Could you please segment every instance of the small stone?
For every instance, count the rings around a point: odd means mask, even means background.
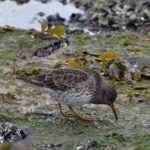
[[[135,21],[137,18],[136,14],[132,14],[129,18],[131,21]]]

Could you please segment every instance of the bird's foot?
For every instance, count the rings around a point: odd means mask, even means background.
[[[58,106],[60,110],[60,115],[64,117],[74,117],[72,114],[63,112],[62,107],[60,103],[58,103]]]
[[[68,107],[71,112],[74,112],[72,113],[76,116],[73,116],[81,120],[86,121],[90,121],[94,120],[94,119],[84,116],[83,116],[74,109],[73,107],[69,106]]]
[[[84,116],[83,116],[74,109],[73,107],[69,106],[68,107],[69,109],[73,114],[63,112],[62,107],[60,103],[58,103],[58,106],[60,110],[60,114],[64,117],[75,117],[83,121],[90,121],[94,120],[94,119]]]
[[[64,112],[60,112],[60,115],[64,117],[73,117],[75,116],[70,113]]]

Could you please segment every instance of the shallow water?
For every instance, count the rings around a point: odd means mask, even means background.
[[[74,5],[70,3],[66,5],[64,5],[61,3],[55,0],[53,0],[47,3],[42,3],[38,1],[32,0],[27,3],[21,5],[17,5],[17,3],[12,1],[7,0],[3,2],[0,1],[0,26],[8,25],[13,26],[18,28],[27,29],[34,28],[32,29],[40,30],[40,25],[38,22],[38,20],[46,18],[49,15],[54,15],[57,13],[62,17],[68,20],[72,13],[84,13],[79,9],[75,8],[75,6]],[[46,15],[42,16],[39,16],[38,14],[39,12],[42,12]]]

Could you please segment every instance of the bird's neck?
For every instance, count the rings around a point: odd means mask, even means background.
[[[93,98],[92,103],[97,104],[104,104],[104,99],[103,94],[104,96],[103,92],[103,88],[104,82],[101,78],[102,77],[98,76],[97,76],[96,80],[97,78],[96,85],[96,90]]]

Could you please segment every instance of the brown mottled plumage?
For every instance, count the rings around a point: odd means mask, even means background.
[[[64,104],[68,106],[70,110],[71,111],[75,114],[77,118],[84,120],[90,120],[86,118],[79,115],[73,108],[73,106],[85,104],[89,103],[98,104],[105,104],[111,106],[112,109],[114,113],[116,120],[118,119],[114,106],[114,101],[116,100],[117,94],[116,90],[109,84],[103,80],[99,74],[91,69],[83,67],[65,67],[54,71],[47,73],[49,74],[33,76],[26,78],[28,77],[19,77],[19,78],[37,85],[40,86],[45,87],[49,89],[49,93],[53,99],[57,101],[60,109],[60,111],[63,116],[68,116],[62,111],[61,106],[61,104]]]

